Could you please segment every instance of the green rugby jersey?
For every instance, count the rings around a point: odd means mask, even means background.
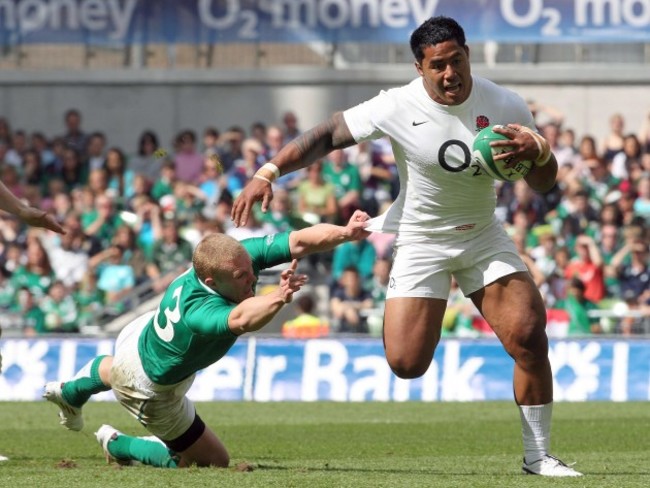
[[[228,320],[230,313],[237,305],[210,289],[199,280],[192,267],[169,285],[154,316],[145,327],[139,338],[138,349],[143,368],[149,378],[156,383],[162,385],[176,384],[198,371],[216,362],[225,355],[237,339],[228,326]],[[253,270],[256,278],[261,270],[291,261],[288,232],[257,238],[244,239],[241,243],[252,258]]]

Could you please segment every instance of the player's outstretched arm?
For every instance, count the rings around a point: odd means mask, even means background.
[[[243,301],[232,310],[229,316],[228,323],[229,327],[234,334],[239,335],[258,330],[268,324],[284,305],[291,302],[294,293],[299,290],[307,281],[307,276],[303,274],[295,274],[298,261],[294,259],[289,268],[282,272],[279,285],[276,290],[266,295],[252,297]]]
[[[245,225],[255,202],[262,201],[262,211],[266,212],[273,195],[271,184],[279,176],[307,166],[319,158],[323,157],[333,150],[350,146],[356,143],[346,123],[342,112],[337,112],[326,121],[307,131],[286,145],[271,161],[260,168],[238,196],[234,202],[231,214],[231,218],[236,226]]]
[[[31,226],[42,227],[60,233],[66,233],[61,226],[54,218],[54,217],[43,210],[28,206],[15,196],[11,192],[1,181],[0,183],[0,209],[4,210],[14,215],[27,224]]]
[[[365,238],[370,234],[366,229],[370,216],[362,211],[358,210],[351,216],[350,220],[346,226],[340,226],[322,223],[296,231],[292,231],[289,236],[289,245],[292,258],[300,258],[313,253],[329,251],[344,242],[358,240]]]

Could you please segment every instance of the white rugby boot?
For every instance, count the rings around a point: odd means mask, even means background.
[[[60,407],[59,416],[61,420],[60,424],[66,428],[73,431],[82,431],[84,424],[81,408],[74,407],[67,402],[63,397],[62,392],[62,387],[63,383],[59,382],[48,382],[44,388],[43,398],[44,398]]]
[[[100,426],[100,427],[95,434],[96,438],[103,450],[107,463],[114,462],[123,466],[129,466],[133,464],[131,459],[119,459],[110,454],[108,447],[109,442],[116,439],[116,438],[123,433],[109,425],[105,424]]]
[[[583,474],[577,471],[554,456],[546,455],[544,457],[529,464],[524,458],[522,470],[525,474],[530,474],[551,477],[576,477],[583,476]]]

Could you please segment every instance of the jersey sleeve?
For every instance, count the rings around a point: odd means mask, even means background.
[[[393,99],[387,91],[381,91],[377,96],[360,104],[346,110],[342,113],[349,129],[356,142],[377,139],[382,137],[386,134],[380,129],[382,120],[390,117],[394,110],[395,104]]]
[[[291,261],[291,256],[289,242],[289,232],[282,232],[284,233],[271,234],[264,237],[244,239],[241,243],[247,251],[251,257],[255,273],[257,274],[260,270],[273,267],[279,264],[286,263]]]
[[[211,297],[208,299],[204,299],[202,304],[194,309],[187,318],[187,322],[191,329],[197,333],[208,336],[221,336],[232,337],[234,335],[228,324],[228,319],[231,312],[237,305],[233,304],[222,298]]]

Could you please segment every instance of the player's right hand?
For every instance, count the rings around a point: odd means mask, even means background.
[[[258,201],[262,201],[262,211],[266,212],[270,203],[273,198],[272,184],[256,178],[252,178],[246,185],[242,191],[237,197],[234,202],[231,213],[231,219],[236,227],[245,226],[252,210],[254,203]]]

